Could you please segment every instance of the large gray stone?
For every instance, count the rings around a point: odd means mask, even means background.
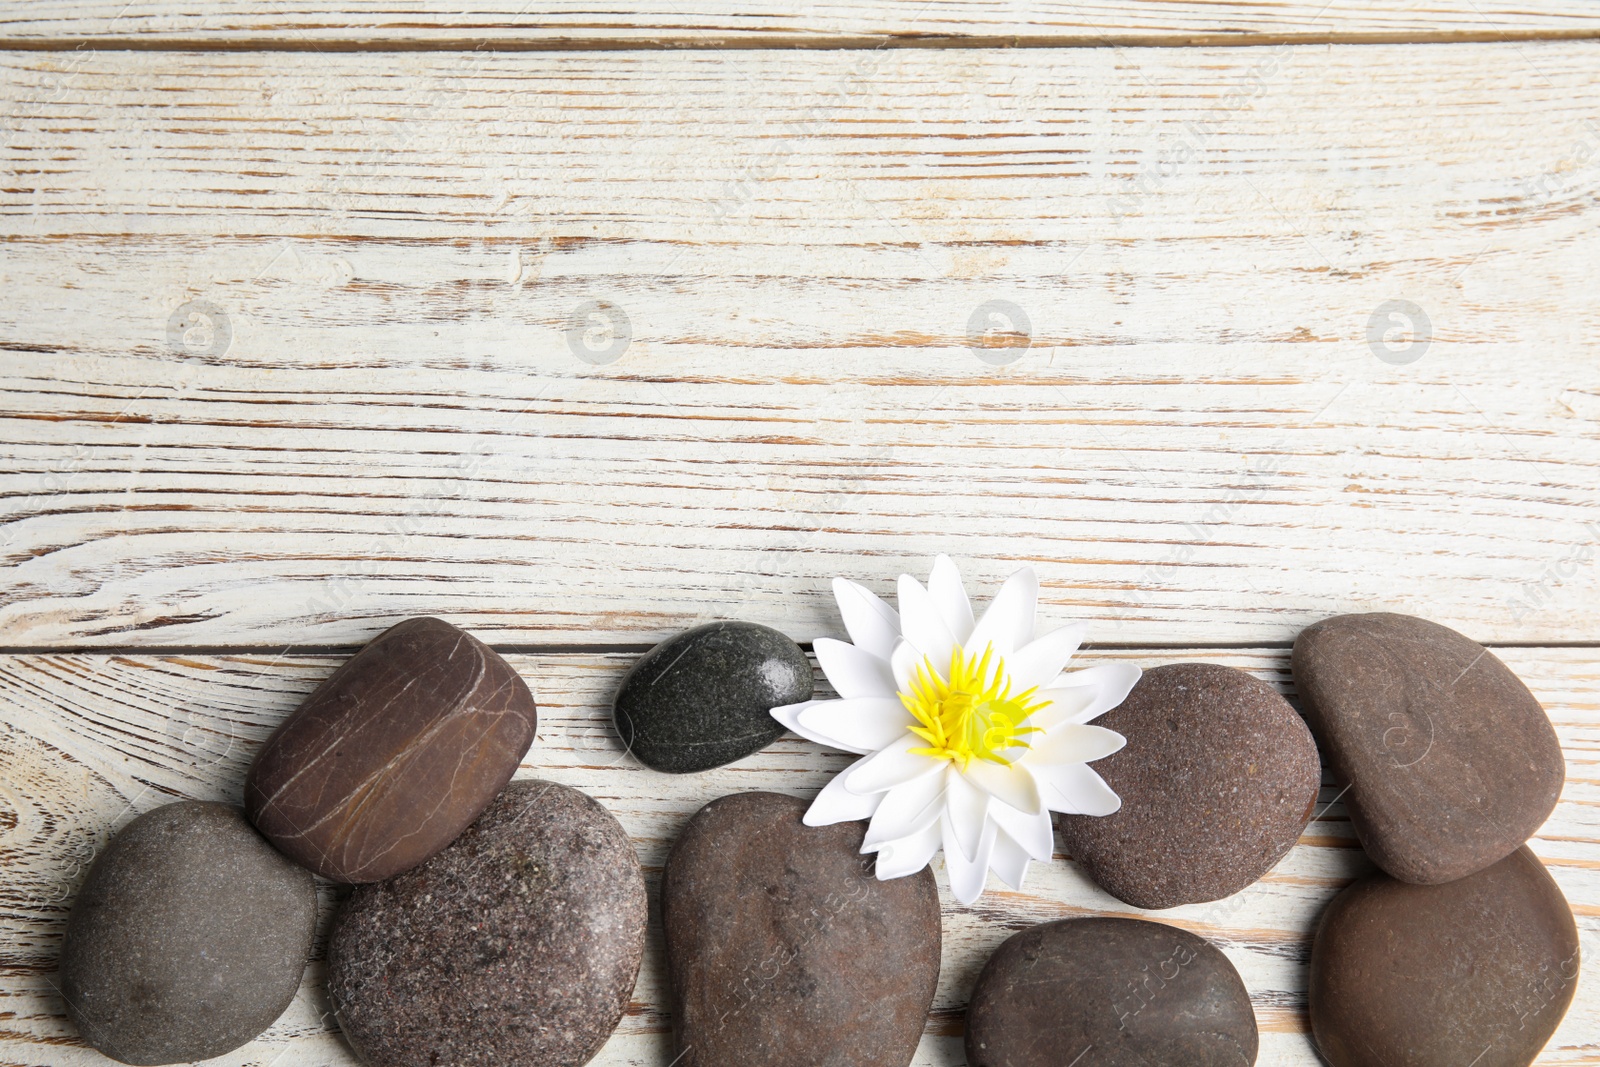
[[[275,1022],[294,997],[312,943],[317,902],[312,876],[273,849],[232,805],[183,801],[155,809],[128,823],[94,862],[69,916],[61,965],[61,987],[68,1015],[86,1041],[104,1054],[125,1063],[143,1065],[182,1063],[219,1056],[251,1041]]]
[[[1271,686],[1238,669],[1208,663],[1175,663],[1147,670],[1122,704],[1095,722],[1127,738],[1126,747],[1092,765],[1123,802],[1119,811],[1108,816],[1058,815],[1056,820],[1065,849],[1109,893],[1140,908],[1161,909],[1224,898],[1255,883],[1293,847],[1312,814],[1320,784],[1321,767],[1313,737],[1298,714]]]
[[[1577,927],[1563,895],[1535,856],[1524,847],[1480,872],[1442,885],[1407,884],[1380,872],[1351,884],[1328,906],[1320,922],[1312,951],[1308,997],[1311,1023],[1320,1052],[1333,1067],[1522,1067],[1533,1063],[1558,1026],[1575,994],[1580,966]]]

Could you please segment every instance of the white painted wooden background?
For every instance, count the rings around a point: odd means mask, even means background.
[[[842,759],[792,737],[735,767],[682,779],[630,765],[608,732],[609,693],[637,650],[698,620],[735,617],[777,625],[801,641],[840,633],[826,584],[841,573],[880,589],[946,550],[989,587],[1023,561],[1042,574],[1044,621],[1094,620],[1093,658],[1230,663],[1291,690],[1286,647],[1302,625],[1338,611],[1397,610],[1433,617],[1493,646],[1546,703],[1567,754],[1568,787],[1534,845],[1575,907],[1587,957],[1574,1008],[1539,1062],[1600,1065],[1600,303],[1600,8],[1577,0],[1283,3],[1047,2],[623,5],[387,2],[43,0],[0,5],[0,448],[0,1065],[91,1064],[49,987],[63,919],[85,863],[116,825],[177,796],[233,800],[256,744],[343,655],[400,617],[435,612],[505,649],[541,699],[541,734],[523,769],[591,791],[623,819],[653,875],[680,823],[707,799],[743,788],[811,794]],[[1367,865],[1328,789],[1325,808],[1278,870],[1235,899],[1158,915],[1217,940],[1252,989],[1265,1065],[1314,1064],[1303,1008],[1308,935],[1322,905]],[[918,1065],[959,1065],[961,1008],[981,961],[1012,930],[1056,916],[1126,911],[1061,860],[967,909],[946,901],[946,968]],[[285,1019],[226,1063],[300,1067],[353,1062],[328,1020],[317,963]],[[661,1067],[669,1060],[656,940],[628,1018],[596,1063]]]

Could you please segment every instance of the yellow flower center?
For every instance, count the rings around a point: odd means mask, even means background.
[[[954,762],[964,769],[974,758],[1008,766],[1030,747],[1024,737],[1042,731],[1025,723],[1029,716],[1049,702],[1032,700],[1037,686],[1013,696],[1003,657],[995,656],[990,645],[980,658],[968,657],[958,645],[952,652],[948,681],[940,676],[929,657],[924,657],[907,691],[898,693],[900,700],[919,725],[910,727],[912,733],[928,742],[928,747],[910,750],[914,753]]]

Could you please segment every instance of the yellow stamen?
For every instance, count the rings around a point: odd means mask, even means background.
[[[968,657],[958,645],[952,652],[948,681],[940,677],[930,658],[924,657],[906,691],[897,695],[919,725],[910,727],[911,732],[928,743],[929,747],[910,750],[914,753],[951,761],[964,769],[974,758],[1009,766],[1030,747],[1024,737],[1042,731],[1025,723],[1031,714],[1047,705],[1047,701],[1032,701],[1037,686],[1013,696],[1003,657],[995,656],[991,644],[979,658]]]

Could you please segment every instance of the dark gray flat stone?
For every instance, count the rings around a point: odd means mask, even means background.
[[[1557,1028],[1575,994],[1580,966],[1578,938],[1573,916],[1558,886],[1525,846],[1482,871],[1446,884],[1416,886],[1379,873],[1354,882],[1329,904],[1319,924],[1312,953],[1308,997],[1312,1027],[1320,1052],[1333,1067],[1521,1067],[1532,1064]]]

